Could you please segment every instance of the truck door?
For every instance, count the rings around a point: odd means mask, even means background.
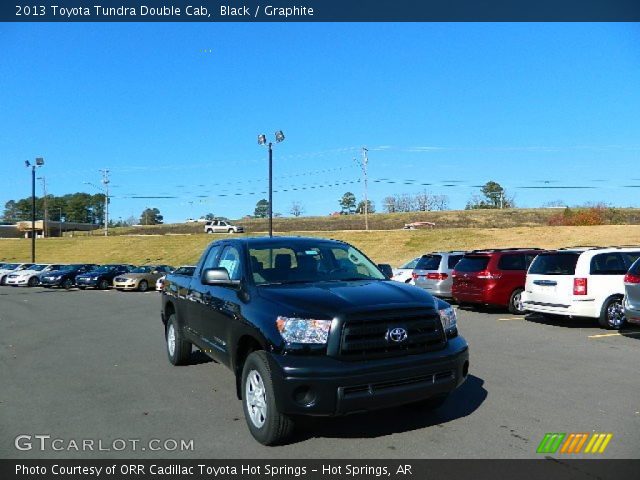
[[[201,339],[212,349],[208,353],[222,363],[228,364],[230,352],[227,343],[228,333],[231,323],[240,316],[240,302],[237,289],[233,287],[204,285],[199,281],[200,296],[201,302],[195,304],[200,310],[199,326]],[[240,251],[235,245],[225,245],[213,267],[223,268],[227,269],[231,280],[242,280],[244,268]]]

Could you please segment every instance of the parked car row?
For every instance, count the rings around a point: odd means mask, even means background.
[[[430,253],[409,262],[394,272],[394,280],[407,282],[407,270],[412,267],[411,278],[414,284],[439,297],[453,299],[461,305],[481,305],[507,308],[513,314],[539,313],[543,315],[558,317],[584,317],[596,319],[603,328],[620,329],[626,322],[640,324],[640,246],[615,246],[611,247],[574,247],[555,250],[545,250],[537,248],[514,248],[440,252]]]
[[[47,288],[58,287],[68,289],[76,287],[82,290],[89,288],[104,290],[112,287],[120,291],[129,290],[146,291],[150,288],[157,287],[157,281],[168,273],[183,271],[192,267],[187,266],[176,269],[168,265],[150,265],[136,266],[128,264],[108,264],[104,265],[88,264],[43,264],[21,263],[0,263],[0,285],[33,287],[40,286]]]

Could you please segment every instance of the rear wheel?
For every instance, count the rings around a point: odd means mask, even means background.
[[[619,330],[624,324],[626,320],[625,318],[623,302],[621,297],[611,297],[603,305],[599,321],[600,326],[607,329]]]
[[[522,297],[523,289],[516,289],[511,295],[509,302],[508,308],[510,313],[518,315],[524,315],[526,312],[522,301]]]
[[[187,364],[190,357],[192,347],[191,343],[184,339],[182,332],[179,328],[175,314],[171,314],[168,319],[166,329],[165,336],[168,356],[170,363],[177,366]]]
[[[138,290],[141,292],[146,292],[148,289],[148,282],[145,280],[141,280],[138,286]]]
[[[294,422],[290,417],[279,412],[276,406],[274,390],[270,369],[265,351],[256,351],[251,353],[244,364],[241,380],[243,408],[247,424],[252,435],[257,441],[265,445],[273,445],[281,443],[290,436],[294,428]]]

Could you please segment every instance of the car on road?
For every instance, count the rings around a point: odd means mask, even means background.
[[[26,269],[9,273],[6,280],[6,285],[17,286],[23,286],[34,287],[40,285],[40,279],[38,275],[59,269],[64,265],[58,264],[36,264]]]
[[[190,277],[194,274],[195,266],[180,266],[171,273],[175,275],[182,275]],[[156,282],[156,291],[162,291],[164,285],[164,281],[166,277],[166,275],[161,276]]]
[[[60,269],[41,273],[39,276],[40,285],[46,288],[57,287],[68,289],[72,288],[75,284],[75,279],[77,275],[95,270],[99,266],[94,264],[71,264],[62,266]]]
[[[245,229],[241,226],[232,225],[232,224],[226,221],[220,220],[212,220],[206,222],[204,226],[204,232],[209,234],[216,233],[243,233]]]
[[[166,265],[148,265],[136,267],[127,273],[120,274],[115,277],[113,281],[113,287],[119,291],[130,290],[136,290],[142,292],[146,292],[149,288],[149,286],[155,286],[156,281],[161,277],[172,271],[173,267]]]
[[[168,274],[162,296],[162,315],[168,359],[174,366],[188,363],[193,345],[233,371],[236,379],[236,395],[241,399],[249,431],[258,442],[268,445],[284,442],[293,429],[295,417],[301,415],[334,416],[406,404],[418,404],[425,408],[437,408],[467,377],[469,366],[468,344],[458,333],[455,310],[448,304],[413,286],[388,280],[379,267],[353,246],[341,241],[299,237],[231,238],[214,242],[204,251],[192,277]]]
[[[403,264],[399,267],[392,270],[393,275],[391,278],[391,280],[403,283],[413,283],[412,272],[420,257],[417,257]]]
[[[530,267],[527,275],[526,288],[522,298],[524,308],[529,311],[551,316],[566,317],[585,317],[597,319],[601,327],[609,329],[620,329],[625,323],[623,300],[625,292],[625,275],[632,265],[640,256],[640,247],[575,247],[540,253]]]
[[[624,312],[627,323],[640,324],[640,260],[638,258],[630,268],[624,278],[625,289],[624,306]]]
[[[412,277],[415,285],[426,290],[433,295],[445,298],[452,298],[452,287],[453,283],[452,274],[454,269],[458,262],[462,259],[466,252],[462,251],[446,251],[427,254],[422,256],[415,267],[412,273]]]
[[[116,276],[130,272],[135,267],[127,264],[106,264],[108,265],[103,265],[92,271],[77,275],[75,281],[77,287],[82,290],[90,287],[102,290],[105,290],[111,287],[113,280]]]
[[[542,250],[535,248],[506,248],[499,249],[476,250],[466,253],[456,266],[453,272],[452,296],[460,305],[482,305],[506,308],[512,313],[521,315],[527,313],[522,303],[522,293],[525,287],[527,269],[533,260]]]
[[[6,281],[8,274],[17,272],[28,269],[34,265],[33,263],[6,263],[0,271],[0,286],[6,285]]]

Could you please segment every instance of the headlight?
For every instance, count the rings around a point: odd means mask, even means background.
[[[440,318],[443,328],[449,338],[457,335],[457,317],[456,312],[453,307],[449,306],[449,307],[439,310],[439,314]]]
[[[326,320],[291,318],[279,316],[276,321],[277,328],[284,340],[288,343],[319,344],[323,344],[327,343],[328,336],[331,326],[332,320]]]
[[[91,277],[91,280],[96,281],[97,281],[99,277],[97,276],[93,276],[95,277]]]

